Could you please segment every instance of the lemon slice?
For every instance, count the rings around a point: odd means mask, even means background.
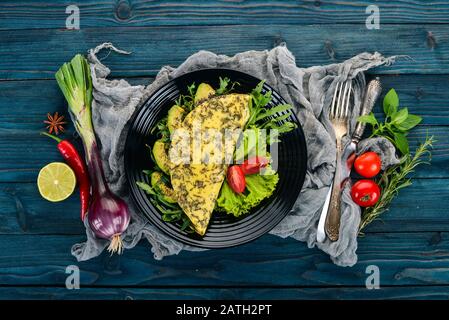
[[[76,179],[75,175],[73,171],[67,164],[60,162],[54,162],[47,165],[40,170],[37,180],[38,189],[42,197],[49,201],[54,202],[58,202],[67,199],[73,192],[75,188],[76,184]]]

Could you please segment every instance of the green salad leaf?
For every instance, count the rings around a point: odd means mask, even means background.
[[[244,193],[240,194],[235,193],[230,187],[226,181],[224,182],[217,201],[217,210],[231,214],[238,217],[248,212],[266,198],[270,197],[274,191],[279,180],[278,174],[268,167],[264,175],[256,174],[246,176],[246,190]]]

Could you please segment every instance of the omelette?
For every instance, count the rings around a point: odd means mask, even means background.
[[[205,234],[208,224],[225,177],[229,162],[229,157],[232,157],[240,134],[247,122],[250,114],[249,105],[251,97],[247,94],[228,94],[210,98],[196,106],[184,119],[177,130],[177,133],[173,134],[169,150],[170,164],[170,177],[176,200],[181,208],[191,221],[196,232],[201,235]],[[185,139],[186,135],[191,139]]]

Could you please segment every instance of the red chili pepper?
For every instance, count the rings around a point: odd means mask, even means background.
[[[81,210],[81,218],[83,221],[87,214],[89,206],[90,194],[90,181],[87,169],[85,162],[76,149],[72,143],[67,140],[63,140],[53,135],[44,132],[41,133],[59,142],[57,146],[59,151],[63,157],[69,165],[74,171],[79,187],[80,192]]]

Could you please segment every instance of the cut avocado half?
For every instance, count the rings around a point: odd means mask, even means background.
[[[169,168],[169,160],[167,152],[166,143],[159,139],[154,144],[152,150],[153,156],[155,161],[157,165],[164,173],[168,174]]]
[[[173,133],[175,129],[179,128],[180,127],[185,116],[185,109],[180,106],[176,105],[175,105],[170,108],[168,112],[167,125],[170,132],[171,133]]]
[[[163,180],[162,175],[162,173],[156,171],[151,174],[151,186],[155,189],[160,191],[163,196],[163,198],[166,202],[171,203],[176,203],[176,200],[174,200],[174,190],[167,185]]]
[[[215,95],[215,91],[209,84],[205,83],[200,83],[200,85],[199,85],[194,98],[194,102],[196,105],[209,98],[214,95]]]

